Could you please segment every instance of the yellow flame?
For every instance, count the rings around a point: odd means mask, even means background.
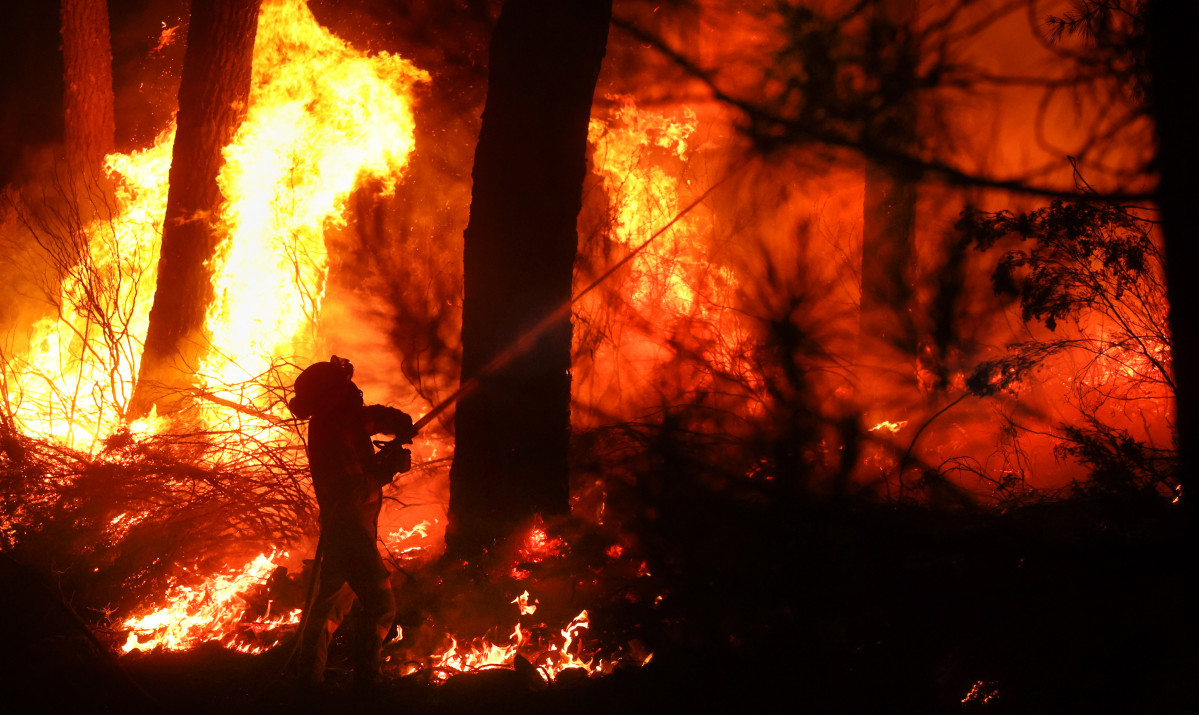
[[[519,622],[514,627],[506,643],[494,643],[484,637],[468,643],[462,643],[455,636],[450,636],[450,647],[442,653],[431,657],[437,682],[444,682],[452,672],[465,672],[491,667],[513,667],[515,657],[519,653],[526,656],[531,663],[535,663],[543,678],[550,681],[555,680],[562,671],[572,668],[579,668],[590,674],[600,673],[614,664],[581,658],[577,653],[579,632],[590,627],[588,611],[584,610],[559,631],[560,641],[550,642],[547,646],[531,641]],[[513,600],[523,615],[531,614],[537,607],[528,605],[531,598],[526,590],[522,595]],[[648,662],[648,657],[641,662]]]
[[[168,592],[165,605],[125,620],[124,627],[131,631],[121,651],[128,653],[135,648],[149,650],[160,647],[166,650],[183,650],[211,640],[219,640],[232,647],[249,653],[262,649],[252,641],[243,639],[238,627],[246,611],[246,604],[241,594],[263,584],[276,567],[276,555],[280,560],[288,557],[286,552],[261,554],[238,571],[207,577],[199,587],[176,585]],[[269,613],[256,620],[249,630],[256,631],[299,623],[300,609],[295,609],[279,617],[271,618]]]
[[[266,0],[260,13],[246,119],[228,148],[218,182],[226,199],[220,215],[221,244],[212,264],[216,299],[207,316],[212,348],[199,370],[207,390],[221,398],[269,408],[265,395],[226,388],[264,374],[274,358],[313,355],[312,335],[319,318],[328,262],[323,238],[326,226],[343,225],[344,202],[361,180],[371,178],[384,193],[393,191],[414,146],[413,85],[429,75],[397,55],[358,52],[320,26],[302,0]],[[117,180],[115,216],[83,227],[86,256],[62,282],[57,315],[39,321],[32,330],[28,349],[16,359],[6,359],[5,376],[14,416],[23,432],[94,452],[107,436],[118,430],[138,369],[154,291],[174,132],[173,127],[162,133],[151,150],[108,156],[108,167]],[[227,407],[205,405],[206,422],[212,426],[231,415]],[[141,434],[157,428],[143,424]]]
[[[653,383],[653,370],[673,359],[672,338],[676,332],[698,341],[698,349],[709,364],[733,372],[740,348],[752,337],[735,312],[726,308],[734,303],[738,285],[732,270],[713,261],[704,240],[705,223],[702,209],[682,217],[638,254],[622,272],[621,299],[626,305],[615,310],[627,312],[605,336],[607,343],[591,351],[595,372],[583,390],[602,395],[609,386]],[[695,150],[690,141],[698,126],[697,114],[685,106],[675,113],[639,109],[630,97],[620,97],[607,117],[592,117],[589,130],[593,167],[608,198],[607,237],[630,251],[639,246],[676,217],[685,198],[697,193],[690,180]],[[585,316],[604,312],[598,295],[584,300],[579,309]],[[624,329],[643,325],[642,331]]]
[[[908,421],[906,420],[895,422],[885,420],[867,430],[873,432],[883,430],[887,430],[893,434],[897,433],[907,425]]]
[[[430,77],[405,59],[385,52],[372,56],[356,50],[320,26],[302,0],[277,0],[263,4],[256,41],[252,87],[245,121],[224,153],[225,162],[218,181],[227,202],[221,216],[225,236],[213,262],[216,299],[207,313],[212,348],[200,371],[210,392],[235,400],[246,397],[226,390],[225,386],[250,380],[266,371],[274,358],[313,354],[312,334],[319,319],[328,265],[324,232],[327,226],[344,225],[345,201],[361,181],[373,178],[385,193],[392,193],[414,147],[413,85]]]
[[[86,254],[66,272],[56,299],[57,314],[43,318],[32,326],[27,351],[5,363],[5,387],[14,419],[24,433],[43,439],[55,439],[68,446],[90,451],[121,426],[122,415],[137,373],[156,279],[156,271],[174,132],[173,126],[159,135],[151,149],[107,156],[106,167],[116,182],[114,211],[110,220],[97,219],[84,226],[78,240],[85,242]]]
[[[387,544],[397,546],[401,543],[415,536],[422,538],[428,538],[428,529],[431,523],[427,520],[423,520],[409,530],[402,527],[396,529],[389,534],[387,540]]]
[[[535,598],[531,604],[529,591],[525,590],[522,594],[513,600],[512,603],[517,605],[521,615],[531,615],[535,613],[537,609],[537,602]]]
[[[589,139],[594,146],[595,168],[609,197],[613,223],[610,237],[630,248],[638,246],[677,214],[679,207],[680,179],[665,170],[653,156],[655,147],[682,161],[688,157],[687,139],[696,129],[695,113],[685,107],[681,119],[638,109],[631,98],[624,97],[608,122],[592,118],[589,129]],[[695,302],[696,291],[687,284],[684,265],[689,257],[683,246],[692,238],[693,226],[685,219],[658,238],[652,246],[633,260],[631,296],[634,306],[642,310],[658,304],[675,313],[687,313]]]
[[[582,610],[560,633],[564,642],[559,650],[555,645],[551,649],[556,658],[552,658],[541,667],[551,679],[556,678],[559,673],[568,668],[581,668],[591,673],[593,660],[585,661],[569,651],[574,642],[579,630],[591,627],[587,610]]]
[[[467,644],[461,648],[457,639],[451,636],[451,644],[449,649],[435,658],[434,669],[440,681],[448,678],[448,671],[465,672],[492,666],[511,666],[519,648],[524,642],[524,635],[518,623],[510,636],[510,642],[505,645],[496,644],[481,638],[476,643]]]

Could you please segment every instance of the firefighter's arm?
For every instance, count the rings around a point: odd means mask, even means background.
[[[400,446],[411,442],[416,433],[410,416],[397,409],[380,405],[371,405],[363,408],[367,433],[372,434],[392,434],[396,438],[388,443],[374,442],[381,449],[375,454],[371,471],[378,483],[384,485],[391,481],[395,474],[409,471],[411,467],[411,451]]]
[[[369,434],[392,434],[401,444],[410,443],[416,434],[411,417],[402,411],[391,407],[380,405],[370,405],[363,408],[365,416],[366,427]]]

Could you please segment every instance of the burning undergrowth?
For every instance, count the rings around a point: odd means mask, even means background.
[[[190,431],[136,434],[126,429],[111,436],[95,454],[74,449],[55,441],[30,437],[5,425],[3,467],[0,472],[7,495],[3,517],[4,549],[59,573],[64,593],[74,593],[83,607],[124,613],[154,600],[180,579],[190,586],[205,573],[222,568],[228,559],[279,543],[301,541],[314,525],[315,513],[306,477],[297,460],[294,444],[250,438],[234,429],[224,432]],[[180,564],[189,564],[192,574],[178,572]]]

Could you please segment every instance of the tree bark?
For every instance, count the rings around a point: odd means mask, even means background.
[[[114,151],[114,105],[109,17],[105,0],[62,0],[60,15],[65,86],[64,98],[65,136],[68,166],[73,174],[89,178],[99,177],[102,171],[104,156]]]
[[[1159,176],[1157,195],[1164,249],[1171,344],[1171,360],[1176,389],[1175,435],[1179,452],[1178,478],[1187,528],[1186,542],[1178,552],[1192,573],[1189,597],[1183,599],[1184,621],[1190,621],[1193,636],[1199,637],[1199,621],[1196,608],[1199,603],[1199,567],[1194,558],[1199,542],[1199,513],[1195,501],[1199,495],[1196,475],[1199,468],[1199,372],[1199,283],[1193,273],[1199,262],[1199,233],[1194,222],[1194,201],[1199,192],[1199,179],[1195,174],[1199,161],[1199,139],[1195,135],[1193,102],[1194,82],[1199,70],[1199,54],[1194,46],[1194,32],[1199,23],[1199,5],[1168,0],[1151,0],[1146,7],[1146,31],[1148,35],[1150,83],[1147,94],[1149,109],[1155,122],[1157,141],[1156,163]]]
[[[884,164],[868,157],[865,174],[860,320],[860,341],[863,353],[881,364],[896,366],[897,373],[887,376],[888,383],[915,386],[916,331],[910,310],[914,294],[913,279],[917,186],[918,176],[901,167]],[[886,104],[871,132],[880,144],[910,151],[916,141],[916,50],[912,36],[918,8],[918,0],[883,0],[876,9],[873,43],[882,60],[881,65],[889,69],[888,76],[878,78],[883,87],[882,95]]]
[[[533,514],[559,514],[569,511],[568,472],[571,326],[568,319],[550,328],[533,346],[495,370],[487,367],[504,349],[570,299],[577,242],[576,224],[586,166],[586,139],[594,90],[605,49],[611,12],[611,0],[510,0],[503,9],[491,43],[488,91],[475,158],[470,219],[464,235],[463,382],[478,380],[478,387],[461,400],[456,416],[456,447],[451,476],[447,553],[470,559]]]
[[[222,199],[216,180],[223,161],[221,150],[229,142],[243,118],[250,89],[252,58],[260,0],[193,0],[179,94],[179,106],[155,295],[137,385],[128,413],[130,417],[141,417],[156,403],[161,412],[177,408],[179,389],[188,386],[205,345],[204,322],[213,293],[210,271],[204,265],[213,256],[218,240],[214,227]]]

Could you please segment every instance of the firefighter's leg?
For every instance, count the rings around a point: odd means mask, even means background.
[[[347,569],[347,580],[360,601],[360,610],[355,620],[355,680],[360,684],[369,684],[375,680],[380,669],[382,645],[394,622],[395,602],[387,570],[372,541],[369,549],[363,549],[355,555],[353,567]]]
[[[319,588],[302,637],[299,658],[299,676],[304,682],[319,683],[324,681],[328,647],[334,633],[343,621],[353,602],[354,595],[347,583],[339,565],[326,558],[326,563],[322,565]]]
[[[355,680],[360,684],[368,684],[374,681],[378,676],[381,663],[381,652],[384,641],[393,625],[395,613],[395,603],[389,579],[385,578],[370,585],[361,585],[358,591],[361,609],[355,624]]]

